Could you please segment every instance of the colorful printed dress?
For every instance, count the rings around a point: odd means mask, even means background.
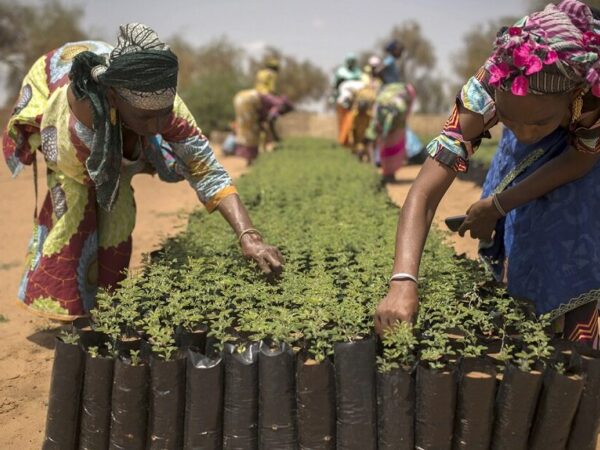
[[[376,142],[379,152],[383,176],[392,176],[404,164],[406,157],[406,125],[416,94],[413,86],[406,83],[384,84],[376,99],[372,119],[366,134],[368,138]]]
[[[564,317],[564,334],[568,339],[598,346],[598,313],[597,304],[600,296],[600,164],[596,164],[592,171],[582,178],[562,186],[535,200],[512,211],[497,224],[493,247],[480,250],[480,255],[497,279],[501,279],[507,266],[508,290],[512,295],[533,301],[538,314],[548,314],[552,318]],[[561,154],[571,146],[583,152],[600,152],[600,121],[590,128],[584,128],[575,123],[568,129],[560,128],[537,143],[529,145],[520,144],[511,131],[505,128],[484,184],[483,199],[517,184],[547,162]],[[494,98],[494,89],[488,84],[489,74],[484,67],[464,85],[457,99],[465,108],[483,116],[486,132],[479,138],[469,143],[463,139],[456,105],[440,136],[429,142],[428,151],[430,156],[457,171],[467,171],[468,160],[480,143],[482,137],[489,137],[488,129],[498,123]]]
[[[288,103],[285,97],[268,94],[264,94],[255,89],[248,89],[238,92],[234,98],[234,107],[236,118],[236,155],[246,158],[249,162],[257,158],[260,144],[261,136],[264,122],[278,117],[283,111],[287,107]]]
[[[202,134],[183,102],[177,96],[170,122],[160,134],[150,138],[140,138],[136,146],[135,161],[123,158],[118,196],[112,210],[108,212],[98,206],[94,186],[85,167],[95,132],[79,122],[71,112],[67,99],[68,75],[73,57],[80,52],[87,50],[100,54],[108,54],[113,47],[101,42],[85,41],[68,44],[41,57],[33,66],[23,81],[20,95],[3,137],[3,153],[14,176],[26,165],[35,164],[37,149],[43,154],[47,167],[48,192],[36,222],[27,260],[26,270],[19,289],[18,298],[32,310],[52,319],[69,320],[86,315],[94,306],[97,287],[111,287],[123,279],[130,260],[132,245],[131,235],[135,224],[135,204],[130,178],[138,173],[157,173],[162,180],[169,182],[187,180],[210,212],[224,197],[236,192],[229,175],[215,158],[208,141]]]
[[[264,94],[275,94],[277,87],[278,74],[276,71],[269,68],[265,68],[258,71],[256,75],[255,84],[255,88],[259,93]]]

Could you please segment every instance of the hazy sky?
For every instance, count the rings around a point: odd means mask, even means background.
[[[385,36],[393,25],[408,19],[418,20],[424,33],[434,46],[438,61],[438,68],[445,75],[451,75],[450,62],[451,54],[460,47],[465,32],[495,17],[524,14],[528,0],[287,0],[62,0],[67,4],[83,6],[85,14],[83,23],[92,36],[98,36],[113,44],[118,24],[132,21],[143,22],[153,27],[164,40],[177,33],[193,44],[201,44],[224,34],[251,51],[260,51],[265,44],[271,44],[299,57],[308,58],[328,70],[337,65],[347,51],[369,48],[381,37]]]

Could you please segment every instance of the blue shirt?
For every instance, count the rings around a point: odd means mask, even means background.
[[[384,85],[397,82],[400,82],[400,73],[396,63],[396,59],[391,55],[388,54],[383,61],[383,65],[384,67],[381,73],[381,78]]]

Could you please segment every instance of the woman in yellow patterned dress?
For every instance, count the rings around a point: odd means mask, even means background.
[[[41,150],[48,169],[48,193],[36,221],[26,269],[19,291],[19,299],[32,310],[53,319],[68,320],[87,315],[94,306],[97,287],[110,288],[123,279],[131,256],[131,234],[135,224],[135,205],[130,179],[138,172],[157,173],[162,180],[172,182],[186,179],[209,211],[219,210],[238,236],[244,255],[255,260],[264,272],[281,271],[282,259],[277,249],[263,243],[259,232],[255,230],[228,174],[215,158],[210,146],[176,92],[178,63],[176,57],[151,29],[136,23],[122,26],[116,48],[97,41],[69,43],[41,57],[32,67],[23,81],[20,95],[3,137],[3,150],[7,164],[15,176],[24,165],[36,165],[36,150]]]
[[[236,119],[235,125],[236,131],[236,139],[235,154],[246,159],[248,166],[258,157],[261,138],[261,133],[265,131],[272,136],[275,142],[281,141],[275,127],[275,123],[278,117],[292,110],[292,106],[285,96],[261,93],[258,89],[245,89],[236,94],[233,101]]]

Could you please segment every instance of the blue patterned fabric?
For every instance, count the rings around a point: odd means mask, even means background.
[[[396,60],[393,56],[388,54],[383,60],[384,67],[381,73],[381,78],[384,85],[400,82],[401,80],[400,73],[397,65]]]
[[[600,164],[596,164],[590,173],[578,180],[562,186],[547,194],[509,213],[505,218],[498,222],[494,246],[488,249],[481,249],[480,254],[492,269],[497,279],[501,276],[505,258],[508,258],[508,290],[511,295],[534,301],[537,314],[549,313],[553,319],[585,303],[598,301],[600,297]],[[512,186],[522,180],[547,162],[564,152],[569,147],[567,130],[559,129],[536,144],[528,145],[520,144],[511,131],[505,128],[482,191],[484,198],[496,192],[503,181],[529,158],[536,155],[541,155],[515,178],[508,186]]]

